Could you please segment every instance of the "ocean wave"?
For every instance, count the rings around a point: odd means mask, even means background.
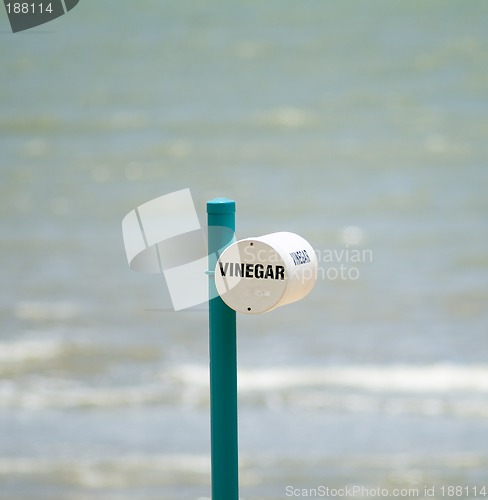
[[[472,365],[436,364],[419,366],[409,365],[393,365],[389,366],[371,365],[343,366],[316,368],[294,367],[286,367],[243,369],[239,370],[239,390],[244,392],[253,391],[265,391],[298,387],[338,387],[353,388],[371,391],[417,393],[448,393],[453,391],[483,393],[488,393],[488,365]],[[202,366],[186,365],[178,368],[172,372],[174,376],[192,384],[206,384],[208,379],[208,369]]]
[[[205,454],[129,454],[96,458],[76,457],[53,458],[9,457],[0,457],[0,482],[10,481],[14,478],[57,485],[82,487],[87,489],[140,487],[141,486],[202,485],[208,484],[210,479],[210,457]],[[429,456],[412,454],[349,454],[345,456],[317,456],[313,454],[302,456],[267,453],[240,454],[240,482],[242,486],[253,486],[273,479],[295,475],[299,470],[306,474],[320,469],[322,479],[346,473],[357,480],[358,475],[378,478],[393,477],[399,482],[409,482],[418,475],[419,471],[430,472],[432,477],[439,476],[439,470],[446,474],[482,474],[486,469],[488,458],[485,453],[453,453]]]
[[[63,344],[57,340],[37,339],[29,339],[10,342],[0,342],[0,362],[4,365],[16,364],[26,362],[50,360],[62,354],[63,350]],[[0,372],[3,371],[1,365]]]
[[[317,117],[310,111],[305,109],[289,106],[285,106],[271,110],[261,115],[257,121],[259,123],[263,125],[279,128],[301,128],[313,125],[317,120]]]
[[[37,377],[17,383],[10,380],[0,381],[0,408],[21,408],[35,410],[53,408],[105,408],[143,406],[153,404],[172,404],[173,400],[170,393],[161,388],[148,385],[119,387],[107,386],[93,388],[81,383],[43,377]]]
[[[242,408],[248,407],[270,409],[293,409],[299,411],[332,411],[399,415],[404,414],[415,414],[430,417],[448,415],[460,418],[488,418],[488,405],[486,381],[488,368],[439,365],[419,367],[363,367],[357,366],[315,369],[303,368],[243,369],[239,371],[239,400]],[[58,375],[48,376],[32,375],[0,381],[0,408],[22,408],[32,410],[39,410],[51,408],[90,408],[139,407],[155,405],[178,408],[209,409],[209,384],[208,369],[201,365],[175,365],[162,370],[155,365],[139,379],[128,384],[121,380],[102,377],[88,380],[63,378]]]
[[[49,321],[65,321],[73,319],[80,315],[80,308],[77,304],[67,301],[53,302],[27,301],[23,301],[16,304],[14,311],[18,319],[38,322]]]
[[[131,486],[142,486],[146,484],[161,485],[169,485],[181,482],[190,482],[194,484],[206,484],[210,471],[210,462],[209,457],[201,455],[191,455],[133,455],[95,459],[79,459],[73,458],[63,459],[55,458],[51,459],[39,458],[0,458],[0,478],[24,477],[35,477],[42,478],[43,483],[65,484],[79,486],[87,488],[121,488]]]
[[[93,374],[102,372],[112,365],[152,362],[159,360],[160,354],[159,350],[143,345],[112,345],[91,341],[84,336],[82,332],[75,336],[67,337],[58,332],[45,333],[37,332],[30,332],[21,339],[0,342],[0,378],[17,377],[27,374],[32,374],[62,370],[69,376]]]

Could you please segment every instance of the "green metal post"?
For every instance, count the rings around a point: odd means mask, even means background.
[[[238,431],[237,398],[237,362],[236,339],[236,312],[227,306],[218,294],[216,290],[213,272],[219,255],[235,238],[235,201],[223,198],[217,198],[207,202],[208,226],[209,284],[209,341],[210,363],[210,404],[211,436],[212,500],[239,500],[238,473]]]

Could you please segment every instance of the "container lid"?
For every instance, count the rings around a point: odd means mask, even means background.
[[[288,279],[286,267],[282,258],[276,250],[268,244],[252,238],[248,238],[237,242],[226,248],[218,260],[215,269],[215,282],[218,293],[227,305],[236,311],[248,314],[260,314],[274,309],[279,303],[285,292]]]

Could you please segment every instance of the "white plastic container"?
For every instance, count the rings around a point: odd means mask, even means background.
[[[250,314],[258,314],[270,311],[278,307],[301,300],[311,291],[316,281],[317,273],[317,257],[311,245],[300,236],[289,232],[278,232],[259,237],[243,239],[227,247],[218,259],[215,270],[215,282],[218,293],[227,305],[238,312]]]

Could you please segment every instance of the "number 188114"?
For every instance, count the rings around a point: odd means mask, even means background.
[[[44,5],[41,3],[23,3],[17,2],[15,3],[7,3],[6,6],[8,14],[35,14],[52,13],[53,9],[51,3]]]
[[[488,490],[486,486],[477,487],[475,486],[441,486],[441,491],[442,497],[484,497],[488,496]]]

